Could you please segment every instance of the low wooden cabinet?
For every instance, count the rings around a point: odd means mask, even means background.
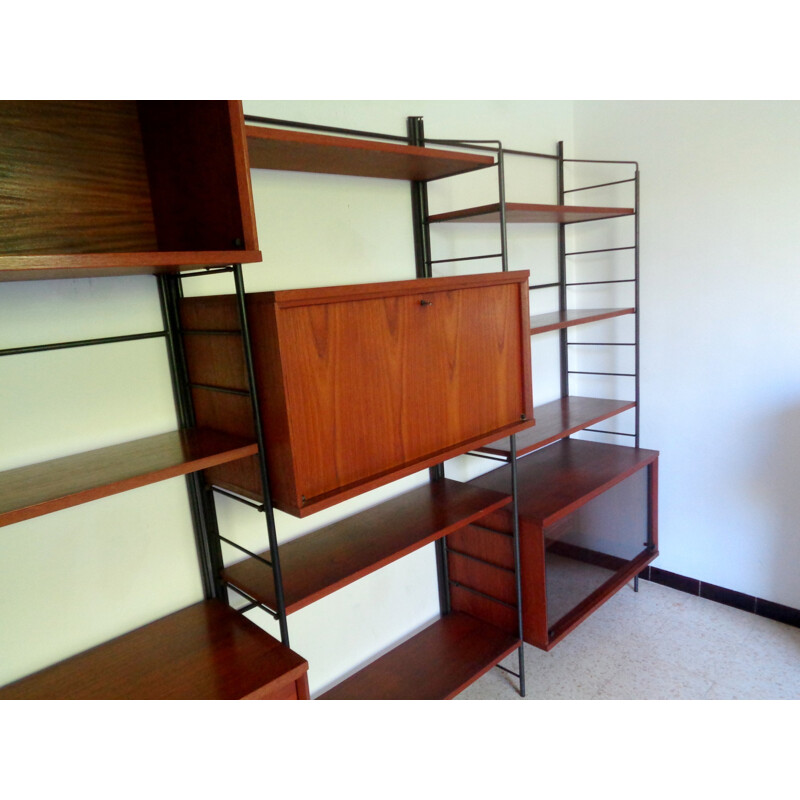
[[[265,422],[268,468],[275,507],[300,517],[533,425],[531,384],[527,271],[252,294],[246,299],[262,418]],[[186,298],[182,301],[181,324],[197,424],[241,435],[252,435],[250,405],[234,296]],[[251,497],[259,496],[260,484],[256,458],[206,470],[209,482]]]

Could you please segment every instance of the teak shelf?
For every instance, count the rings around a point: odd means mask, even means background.
[[[527,272],[503,273],[252,294],[246,298],[262,417],[269,420],[266,450],[273,504],[285,512],[301,517],[533,425],[529,353]],[[249,400],[234,393],[246,390],[233,296],[187,298],[181,302],[184,339],[198,423],[245,436],[251,431]],[[261,480],[253,459],[206,471],[211,483],[258,500]]]
[[[617,208],[517,203],[505,203],[506,222],[511,223],[561,223],[565,224],[592,221],[631,215],[635,212],[633,208]],[[496,203],[482,206],[430,215],[428,219],[430,223],[459,222],[495,223],[500,222],[500,205]]]
[[[494,165],[494,157],[431,148],[281,129],[248,125],[245,127],[251,167],[258,168],[405,180],[410,181],[425,181],[454,175]]]
[[[243,616],[218,601],[206,601],[188,607],[6,686],[0,689],[0,700],[66,699],[71,700],[159,700],[308,699],[307,662]]]
[[[511,497],[505,492],[487,491],[448,479],[433,482],[398,496],[341,521],[300,537],[280,546],[280,556],[287,613],[292,613],[371,572],[402,557],[511,502]],[[251,597],[275,608],[275,593],[271,572],[257,559],[250,558],[232,565],[223,571],[223,577]],[[260,556],[269,560],[269,550]]]
[[[456,612],[443,617],[414,636],[320,696],[320,700],[389,700],[396,699],[437,700],[450,699],[515,651],[521,644],[520,640],[470,615]]]
[[[622,308],[574,309],[537,314],[530,317],[530,333],[534,335],[547,332],[635,313],[634,307]]]
[[[536,425],[518,434],[516,440],[517,456],[521,456],[585,429],[611,417],[635,407],[635,401],[622,401],[610,399],[575,396],[568,396],[536,407]],[[506,438],[480,448],[484,452],[510,457],[510,441]]]
[[[5,471],[0,474],[0,526],[4,526],[181,475],[252,455],[257,452],[257,446],[251,441],[208,429],[196,429],[171,432]]]
[[[0,281],[168,273],[196,267],[260,261],[254,221],[241,102],[230,101],[3,101],[0,105],[0,163],[5,164],[0,199]]]

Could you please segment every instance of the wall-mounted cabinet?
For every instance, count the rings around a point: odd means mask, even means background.
[[[287,513],[303,516],[533,425],[528,324],[527,272],[251,294],[246,298],[262,417],[266,420],[267,460],[274,505]],[[245,372],[238,337],[233,296],[185,298],[181,303],[184,340],[198,423],[244,436],[249,430]],[[249,497],[258,497],[260,481],[256,462],[251,459],[207,471],[209,481]]]

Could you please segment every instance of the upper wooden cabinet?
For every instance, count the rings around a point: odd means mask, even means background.
[[[268,468],[274,505],[300,517],[533,425],[531,385],[527,271],[515,272],[252,294],[247,299],[258,392],[266,431]],[[184,341],[198,424],[245,435],[252,433],[235,297],[193,297],[181,301]],[[213,483],[256,498],[260,490],[256,459],[248,459],[206,471]]]
[[[0,281],[105,276],[138,273],[171,272],[190,267],[259,261],[242,109],[240,101],[1,101],[0,112]]]

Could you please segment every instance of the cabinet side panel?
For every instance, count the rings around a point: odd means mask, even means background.
[[[159,248],[166,251],[217,250],[245,249],[245,240],[239,179],[231,120],[227,101],[139,101],[139,113]]]
[[[293,449],[292,433],[289,427],[292,400],[287,393],[285,375],[291,361],[284,353],[276,310],[271,293],[247,295],[247,308],[255,374],[261,413],[261,420],[266,450],[266,456],[272,501],[276,507],[288,513],[296,513],[301,503],[295,472],[296,455]],[[304,425],[305,421],[301,416],[300,425]]]
[[[156,249],[156,237],[145,162],[135,103],[131,101],[2,101],[0,107],[0,253],[42,255],[152,251]]]

